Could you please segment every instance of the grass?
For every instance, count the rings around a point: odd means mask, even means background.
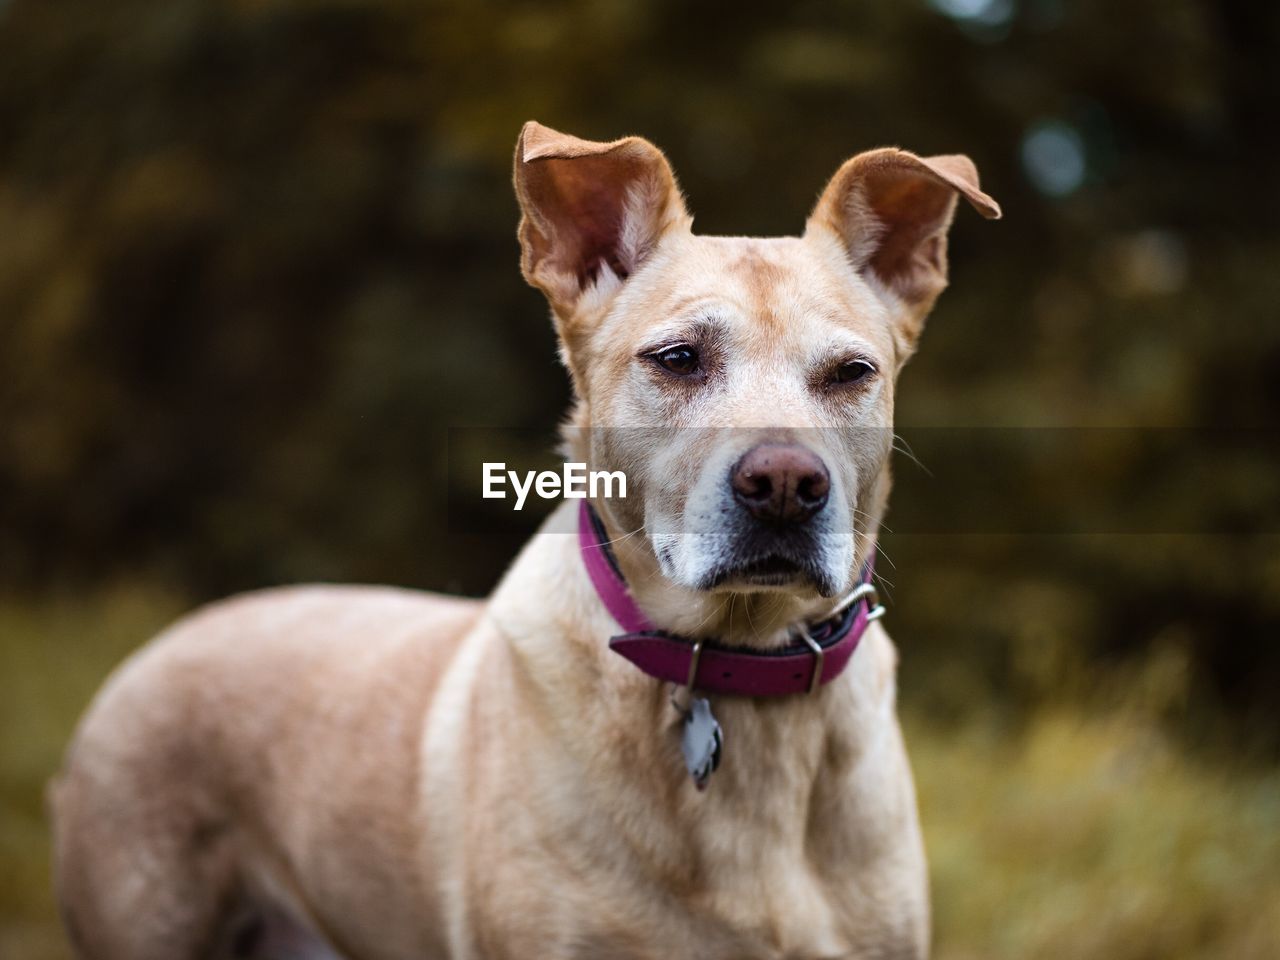
[[[908,721],[908,736],[917,777],[933,879],[936,955],[941,960],[1050,957],[1059,960],[1174,960],[1217,957],[1244,960],[1280,957],[1280,775],[1206,769],[1187,759],[1151,725],[1122,710],[1096,717],[1085,710],[1056,707],[1040,713],[1022,731],[1002,732],[994,725],[976,721],[954,732]]]
[[[78,717],[109,670],[131,650],[180,611],[176,599],[133,589],[105,592],[90,601],[47,602],[37,606],[13,601],[0,603],[0,958],[31,960],[62,960],[70,956],[57,922],[50,885],[48,831],[43,804],[44,783],[57,767]]]
[[[1056,960],[1181,960],[1185,958],[1276,958],[1280,951],[1280,773],[1205,765],[1185,755],[1141,706],[1111,701],[1104,707],[1085,707],[1078,698],[1052,700],[1022,725],[1010,728],[984,712],[945,727],[912,711],[908,696],[904,717],[918,784],[933,877],[936,958],[946,960],[1052,957]],[[182,608],[175,597],[135,590],[118,590],[76,602],[0,603],[0,957],[59,960],[68,958],[51,901],[42,790],[81,711],[110,667]]]

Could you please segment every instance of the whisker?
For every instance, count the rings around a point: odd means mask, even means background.
[[[877,559],[882,558],[896,571],[896,563],[886,550],[884,549],[882,544],[877,541],[876,545]]]
[[[887,532],[892,533],[893,531],[883,520],[879,520],[870,514],[855,507],[852,509],[856,518],[860,518],[866,520],[870,524],[875,524]]]
[[[883,576],[878,571],[873,574],[873,579],[879,584],[884,600],[892,601],[893,598],[894,582]]]
[[[602,545],[609,546],[619,543],[643,531],[643,525],[629,532],[610,540],[602,541]]]
[[[756,640],[763,641],[761,636],[752,619],[750,611],[750,604],[744,601],[744,607],[749,626]]]
[[[906,457],[922,470],[928,476],[933,478],[934,474],[929,468],[924,465],[911,448],[907,440],[899,434],[895,433],[892,436],[892,441],[891,445],[892,449]]]
[[[694,626],[690,632],[695,632],[715,617],[722,615],[725,611],[726,603],[728,606],[728,618],[731,625],[732,615],[732,606],[733,596],[731,593],[727,600],[719,601],[718,605],[711,610],[705,617]]]

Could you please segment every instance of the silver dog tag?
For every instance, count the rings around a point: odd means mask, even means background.
[[[711,711],[709,700],[702,698],[693,698],[684,717],[681,746],[686,766],[698,790],[704,790],[712,773],[717,769],[720,762],[723,740],[721,728]]]

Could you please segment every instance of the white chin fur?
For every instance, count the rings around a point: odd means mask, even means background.
[[[716,573],[738,562],[736,536],[728,534],[653,532],[648,537],[663,575],[677,585],[694,590],[703,590]],[[843,527],[849,532],[840,532],[836,522],[828,522],[828,527],[836,527],[818,533],[814,561],[825,578],[839,593],[849,588],[853,574],[852,569],[855,557],[855,536],[850,527]],[[794,584],[770,585],[740,585],[726,584],[726,588],[741,592],[795,592]]]

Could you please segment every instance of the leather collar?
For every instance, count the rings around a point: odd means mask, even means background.
[[[799,624],[794,630],[800,637],[786,646],[770,650],[755,650],[727,645],[713,639],[694,640],[654,628],[631,595],[610,548],[602,523],[588,501],[583,499],[579,517],[579,546],[582,559],[599,598],[625,632],[610,639],[609,648],[652,677],[707,692],[754,697],[773,697],[814,691],[842,674],[871,621],[883,615],[885,609],[879,605],[872,579],[874,551],[865,564],[858,584],[829,617],[814,624]]]

